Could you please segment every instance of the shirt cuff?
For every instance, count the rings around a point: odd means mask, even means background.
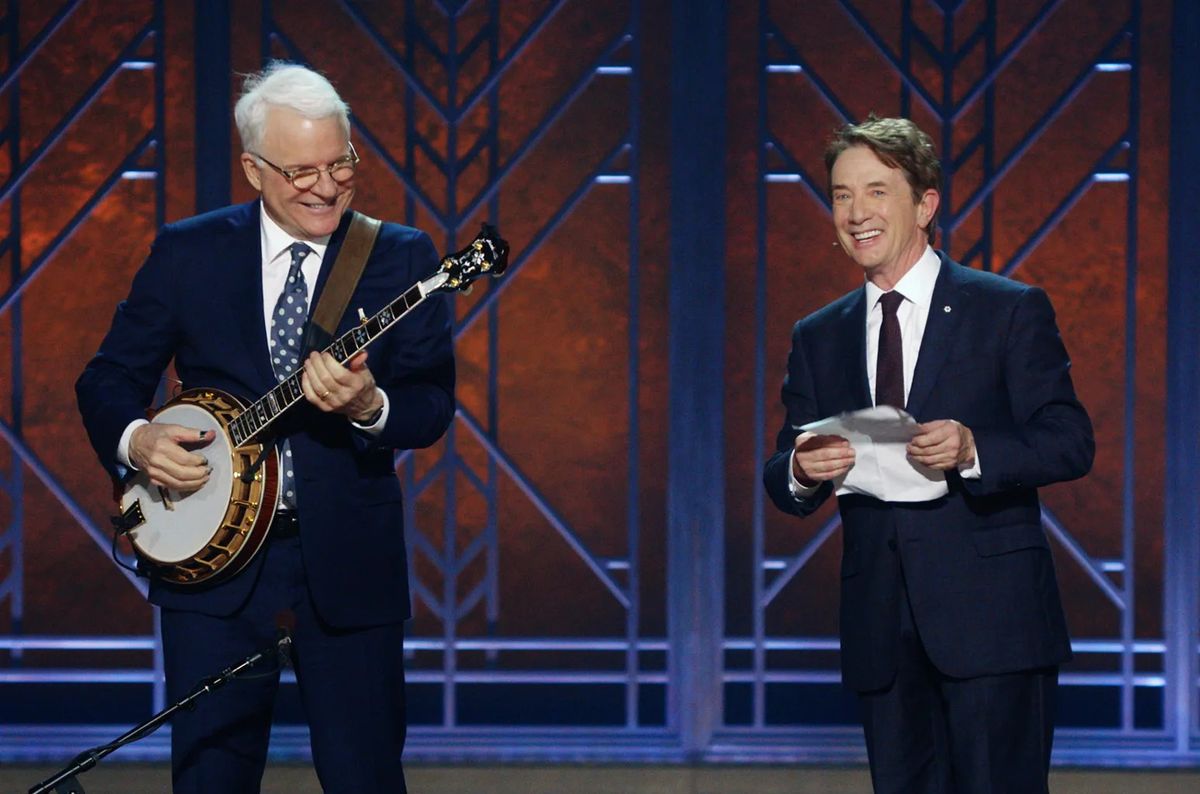
[[[959,467],[959,474],[964,479],[976,480],[981,479],[982,474],[980,464],[980,458],[978,449],[976,447],[974,463],[971,467],[965,468]]]
[[[819,484],[812,486],[804,486],[797,480],[794,474],[794,459],[795,451],[794,448],[788,459],[788,469],[789,489],[792,496],[797,499],[801,499],[809,497],[815,494],[821,485]]]
[[[119,441],[116,456],[118,462],[130,470],[137,471],[137,467],[132,463],[129,457],[129,447],[132,434],[139,427],[150,423],[144,419],[138,419],[131,422],[124,431]]]
[[[382,400],[382,407],[375,421],[369,425],[360,423],[352,419],[351,422],[355,427],[363,432],[373,436],[377,436],[381,434],[386,424],[390,405],[386,392],[377,386],[376,389]]]

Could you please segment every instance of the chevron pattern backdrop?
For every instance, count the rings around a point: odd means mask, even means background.
[[[759,217],[730,225],[738,240],[729,265],[744,274],[735,303],[741,317],[755,317],[730,344],[742,366],[730,378],[731,414],[755,421],[731,421],[730,443],[751,463],[770,451],[779,416],[778,391],[792,322],[854,287],[856,275],[832,245],[821,147],[830,129],[869,113],[910,116],[936,139],[946,173],[938,244],[960,262],[1040,285],[1052,296],[1074,365],[1075,382],[1096,424],[1099,448],[1092,476],[1045,492],[1043,521],[1054,546],[1078,659],[1065,670],[1059,754],[1093,760],[1091,745],[1163,734],[1165,723],[1161,556],[1166,275],[1165,208],[1158,192],[1165,183],[1166,152],[1160,112],[1165,61],[1147,40],[1161,34],[1163,9],[1133,2],[953,2],[873,3],[834,0],[803,4],[767,2],[760,5],[753,46],[742,46],[741,79],[758,87],[741,149]],[[836,612],[829,596],[837,589],[838,519],[832,508],[802,525],[767,508],[746,466],[730,479],[748,481],[731,501],[738,516],[729,522],[731,622],[728,649],[726,720],[734,736],[779,726],[829,725],[817,753],[857,752],[857,731],[842,734],[836,726],[854,722],[855,710],[836,686]]]
[[[363,172],[357,207],[428,230],[446,251],[470,239],[482,221],[498,222],[516,252],[509,276],[455,300],[460,411],[442,444],[395,460],[406,491],[415,616],[408,641],[412,757],[676,759],[695,704],[671,700],[670,656],[679,637],[667,620],[668,321],[670,8],[640,0],[305,0],[228,0],[233,71],[250,72],[271,56],[306,62],[326,72],[350,103]],[[791,322],[854,286],[855,272],[832,251],[820,151],[832,127],[870,112],[910,115],[939,141],[948,175],[940,242],[960,261],[1044,286],[1051,293],[1101,445],[1093,476],[1046,493],[1045,525],[1053,538],[1078,656],[1066,673],[1060,755],[1065,760],[1194,758],[1196,706],[1187,726],[1173,723],[1164,702],[1169,647],[1163,620],[1162,498],[1166,344],[1166,149],[1169,7],[1162,2],[1058,0],[728,2],[725,436],[726,572],[725,622],[722,717],[701,757],[712,759],[861,760],[852,704],[837,686],[835,513],[799,524],[765,509],[756,474],[778,423],[777,391]],[[0,302],[0,759],[63,757],[108,738],[163,705],[153,617],[138,581],[110,560],[108,489],[76,419],[71,387],[161,223],[194,212],[197,18],[204,5],[142,0],[10,1],[0,23]],[[308,745],[294,696],[283,698],[274,748],[279,757],[303,757]],[[165,757],[164,734],[122,751],[125,759]],[[210,163],[231,173],[234,201],[251,198],[233,163]]]

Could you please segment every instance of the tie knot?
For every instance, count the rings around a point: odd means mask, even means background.
[[[297,242],[290,245],[288,249],[291,255],[291,263],[289,273],[289,277],[301,276],[301,265],[307,255],[312,250],[305,243]]]
[[[878,300],[883,310],[885,316],[895,315],[900,305],[904,300],[904,296],[898,292],[894,291],[890,291],[882,294]]]
[[[291,254],[292,264],[295,265],[302,261],[312,249],[306,244],[301,242],[296,242],[289,246],[289,250]]]

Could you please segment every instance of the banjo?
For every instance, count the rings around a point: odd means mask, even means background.
[[[143,570],[168,583],[186,586],[216,583],[243,570],[265,542],[278,500],[280,453],[268,431],[273,421],[302,399],[301,369],[251,404],[218,389],[187,389],[155,411],[151,421],[178,424],[214,432],[214,439],[205,449],[212,471],[205,487],[186,493],[152,484],[142,471],[129,480],[119,498],[120,515],[113,520],[117,533],[127,535]],[[478,236],[465,248],[442,259],[437,273],[415,284],[369,319],[359,309],[359,323],[325,348],[340,364],[346,362],[434,293],[468,290],[473,281],[483,275],[500,276],[507,267],[508,245],[491,225],[484,224]]]

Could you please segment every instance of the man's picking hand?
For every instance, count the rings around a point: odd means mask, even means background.
[[[189,450],[207,446],[215,437],[216,433],[174,424],[149,423],[136,428],[130,436],[128,453],[130,462],[139,470],[147,474],[152,484],[184,492],[197,491],[207,483],[212,470],[206,457]]]

